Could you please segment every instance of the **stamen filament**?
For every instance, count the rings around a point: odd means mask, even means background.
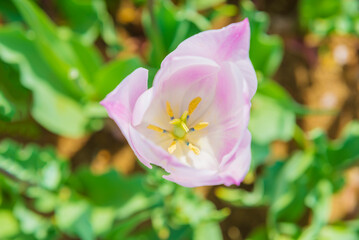
[[[201,101],[201,97],[196,97],[190,102],[188,106],[188,110],[184,111],[180,118],[175,118],[170,104],[167,100],[166,105],[166,111],[170,119],[169,123],[173,126],[172,130],[166,130],[154,125],[150,124],[146,128],[156,131],[160,133],[166,133],[170,134],[173,139],[170,145],[167,149],[170,154],[171,154],[176,150],[178,141],[183,141],[194,154],[199,155],[200,151],[199,147],[198,147],[191,143],[187,139],[187,135],[188,133],[206,128],[209,124],[208,122],[200,122],[193,126],[194,127],[189,127],[187,122],[190,116],[194,111],[197,107]]]
[[[166,105],[166,110],[168,115],[169,115],[172,121],[174,118],[173,110],[172,109],[169,102],[167,100]]]

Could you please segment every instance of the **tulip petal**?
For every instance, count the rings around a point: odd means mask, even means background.
[[[211,105],[211,110],[200,116],[193,116],[193,122],[204,121],[209,122],[209,126],[204,129],[199,131],[197,135],[193,136],[190,141],[197,142],[206,142],[202,139],[206,139],[209,144],[201,145],[198,146],[205,151],[214,153],[214,158],[217,159],[218,164],[224,164],[234,154],[237,147],[247,128],[249,119],[250,101],[247,93],[245,90],[245,86],[243,78],[239,69],[234,63],[228,62],[222,66],[222,68],[218,75],[218,83],[216,87],[215,97]]]
[[[184,167],[182,168],[178,168],[169,175],[166,175],[162,177],[185,187],[194,187],[205,186],[218,185],[223,184],[223,180],[220,176],[217,171],[211,170],[199,170],[194,168],[188,167]]]
[[[211,132],[208,133],[208,137],[221,140],[223,146],[220,150],[217,156],[220,160],[222,165],[226,160],[226,155],[228,159],[228,154],[234,154],[233,151],[239,143],[245,132],[248,126],[250,110],[250,102],[243,74],[235,63],[230,62],[225,64],[224,63],[222,70],[219,75],[220,80],[217,86],[215,105],[219,112],[218,122],[216,126],[217,131]],[[221,132],[217,132],[219,128]]]
[[[153,85],[155,89],[161,90],[164,83],[170,80],[175,81],[172,76],[181,72],[190,70],[193,73],[191,78],[182,79],[182,84],[189,84],[198,77],[195,77],[202,74],[206,75],[218,70],[219,70],[219,65],[214,60],[200,56],[190,55],[187,56],[186,55],[182,56],[178,56],[166,57],[166,66],[161,68],[156,75],[154,81]]]
[[[240,22],[231,24],[221,29],[205,31],[197,34],[183,41],[173,52],[168,55],[162,63],[161,68],[165,64],[168,58],[182,56],[199,56],[217,61],[217,62],[230,61],[235,61],[247,58],[249,54],[250,34],[250,28],[248,18]]]
[[[236,147],[235,154],[221,167],[220,174],[223,180],[223,184],[227,186],[234,184],[239,185],[246,175],[250,167],[251,159],[251,136],[250,131],[246,130],[245,134],[237,148]]]
[[[247,59],[240,60],[235,62],[237,66],[240,70],[244,78],[246,84],[248,95],[250,99],[254,96],[255,92],[256,92],[258,83],[257,82],[257,78],[255,70],[249,58]]]
[[[151,164],[158,165],[170,174],[163,177],[186,187],[223,184],[227,185],[240,184],[249,168],[251,157],[250,147],[251,135],[247,129],[249,117],[250,101],[257,88],[256,74],[249,59],[249,24],[247,19],[219,30],[207,31],[196,35],[186,40],[162,62],[161,67],[155,77],[153,88],[147,90],[147,70],[141,68],[136,70],[131,74],[112,92],[100,103],[106,107],[110,117],[114,119],[122,131],[139,160],[148,167],[152,168]],[[175,128],[169,122],[175,118],[179,118],[185,112],[180,121],[185,121],[185,135],[175,135]],[[202,123],[201,127],[195,127]]]
[[[197,97],[201,97],[201,101],[200,104],[201,108],[210,104],[214,96],[215,90],[215,86],[218,80],[217,75],[220,69],[218,65],[214,61],[199,57],[185,56],[187,57],[173,58],[169,63],[168,68],[159,70],[155,78],[153,88],[149,90],[148,96],[141,96],[136,104],[134,112],[134,118],[133,122],[135,126],[141,124],[154,124],[159,127],[166,129],[171,128],[167,111],[167,102],[170,103],[171,107],[176,118],[179,118],[184,111],[187,110],[190,101]],[[202,108],[205,110],[208,108]]]
[[[186,165],[180,162],[175,156],[170,154],[165,150],[159,146],[154,143],[135,129],[131,127],[130,130],[130,136],[135,146],[134,151],[136,155],[141,162],[147,162],[148,159],[152,160],[151,163],[161,167],[170,174],[163,176],[165,179],[169,180],[186,187],[194,187],[208,185],[217,185],[223,183],[223,180],[219,175],[217,170],[196,169],[191,166]],[[148,166],[151,168],[153,166]]]
[[[235,153],[219,170],[197,169],[192,167],[186,166],[179,166],[172,168],[167,167],[166,171],[172,173],[169,175],[162,176],[166,179],[177,183],[183,186],[188,187],[195,187],[200,186],[225,184],[227,186],[234,184],[239,185],[244,178],[249,169],[251,161],[251,147],[250,149],[251,135],[247,129],[244,136],[241,140],[239,145],[235,149]]]
[[[139,68],[134,71],[128,76],[110,93],[101,101],[101,105],[105,107],[109,115],[117,124],[128,141],[132,148],[133,146],[129,137],[129,126],[131,125],[133,110],[136,102],[140,95],[144,93],[147,88],[148,74],[148,70],[143,68]]]
[[[209,59],[211,59],[221,65],[223,63],[227,61],[235,62],[241,70],[247,84],[250,98],[252,98],[257,88],[257,81],[255,71],[249,58],[250,30],[248,19],[245,19],[241,22],[232,24],[221,29],[202,32],[191,37],[182,42],[176,49],[165,58],[161,65],[161,68],[166,68],[171,58],[185,56],[197,56]]]
[[[152,168],[150,164],[154,164],[163,168],[167,172],[171,174],[163,176],[164,178],[186,187],[193,187],[207,185],[215,185],[223,183],[221,178],[218,174],[217,170],[196,169],[190,166],[188,166],[180,162],[175,156],[170,154],[165,150],[143,135],[136,129],[130,126],[129,131],[130,138],[133,145],[134,152],[140,161],[146,165],[147,167]]]

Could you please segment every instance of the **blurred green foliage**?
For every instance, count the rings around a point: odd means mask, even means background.
[[[129,177],[125,177],[113,170],[100,175],[95,175],[87,168],[82,168],[69,175],[70,170],[67,161],[56,156],[53,148],[40,148],[36,145],[30,144],[23,147],[10,140],[0,141],[0,184],[0,220],[10,227],[0,231],[0,239],[57,239],[63,234],[84,239],[94,239],[98,237],[105,239],[140,239],[150,233],[154,236],[165,236],[175,239],[189,238],[194,239],[204,239],[201,233],[209,231],[213,237],[221,235],[220,229],[216,223],[224,218],[229,214],[228,209],[216,210],[212,203],[199,197],[189,189],[183,188],[161,178],[164,173],[161,169],[154,169],[145,174],[141,174]],[[153,227],[147,222],[151,218]]]
[[[294,102],[288,93],[280,86],[269,79],[276,70],[282,59],[283,47],[279,38],[264,34],[268,24],[268,17],[265,13],[256,11],[251,1],[242,1],[242,14],[250,19],[252,34],[250,56],[259,77],[259,87],[254,99],[249,127],[253,136],[252,149],[252,168],[253,174],[258,167],[263,168],[261,173],[256,179],[253,191],[248,191],[240,189],[219,188],[216,193],[218,197],[236,206],[243,208],[268,207],[266,226],[257,228],[247,239],[249,240],[284,239],[312,240],[317,239],[338,239],[349,240],[358,238],[359,232],[357,221],[351,221],[328,225],[331,198],[333,194],[341,189],[344,184],[344,171],[357,164],[359,157],[359,122],[353,122],[348,125],[341,138],[335,141],[329,141],[325,132],[318,130],[311,133],[308,138],[296,124],[296,115],[309,114],[310,110]],[[300,5],[300,20],[303,27],[320,36],[324,36],[333,33],[357,34],[356,27],[359,10],[357,1],[311,1],[301,0]],[[268,144],[276,140],[288,141],[294,139],[301,150],[296,151],[287,159],[279,159],[275,161],[267,162],[270,151]],[[339,21],[330,28],[318,30],[315,25]],[[303,219],[309,210],[311,214],[311,222],[303,228]],[[348,24],[340,23],[345,17]]]
[[[242,190],[221,188],[217,190],[217,195],[221,198],[237,206],[246,207],[250,207],[269,206],[267,224],[265,232],[261,229],[248,239],[318,239],[334,226],[323,227],[328,224],[330,201],[330,197],[343,186],[344,182],[343,174],[345,170],[357,164],[359,157],[359,151],[357,147],[359,143],[359,122],[352,122],[345,130],[342,137],[335,141],[329,141],[327,137],[323,131],[318,130],[311,132],[306,148],[296,152],[288,159],[284,161],[280,161],[267,165],[264,172],[256,181],[253,192],[249,192]],[[354,239],[358,232],[359,228],[355,228],[349,231],[337,232],[338,239]],[[299,222],[309,208],[312,213],[312,220],[311,224],[301,230]]]
[[[350,34],[359,35],[359,2],[356,0],[318,0],[314,1],[308,0],[301,0],[299,5],[300,23],[302,27],[319,36],[322,37],[326,36],[331,33],[346,34]]]
[[[18,77],[20,84],[31,92],[33,99],[30,108],[31,116],[44,127],[50,131],[60,135],[71,136],[80,136],[92,131],[100,129],[102,125],[102,120],[106,115],[105,110],[97,103],[128,74],[136,68],[142,65],[141,61],[136,57],[115,60],[105,65],[98,51],[92,44],[96,37],[96,33],[88,34],[101,26],[106,25],[101,29],[103,38],[114,46],[116,41],[116,34],[108,15],[104,13],[103,1],[95,1],[83,6],[87,9],[98,15],[98,19],[86,25],[87,31],[74,32],[67,27],[57,27],[53,23],[36,4],[29,0],[21,1],[13,0],[13,4],[28,28],[24,28],[20,23],[10,23],[0,29],[0,57],[3,62],[10,64],[14,71],[19,71]],[[9,101],[2,101],[3,117],[9,119],[16,108],[6,103]],[[13,95],[23,95],[13,88]],[[2,75],[4,84],[9,75]],[[77,3],[69,1],[69,5]],[[67,1],[61,1],[63,5]],[[77,19],[73,16],[73,22]],[[115,70],[112,66],[116,66]]]
[[[107,43],[110,48],[111,52],[115,54],[118,51],[122,48],[116,34],[114,26],[111,17],[107,11],[106,5],[104,1],[98,0],[91,1],[73,0],[68,0],[64,1],[60,0],[57,0],[56,3],[59,9],[62,13],[67,21],[67,23],[72,30],[77,33],[83,42],[89,44],[93,44],[100,34],[105,43]]]
[[[118,32],[104,0],[52,0],[58,15],[49,17],[35,0],[0,1],[0,64],[0,124],[5,128],[11,124],[32,119],[52,133],[62,136],[78,137],[100,130],[107,115],[98,102],[137,67],[144,66],[150,70],[149,87],[163,58],[185,39],[197,33],[211,28],[217,20],[224,17],[236,21],[248,17],[251,27],[250,56],[258,77],[258,90],[254,98],[249,127],[252,134],[252,163],[249,175],[256,176],[252,191],[220,187],[216,193],[219,198],[236,207],[243,208],[264,207],[268,209],[266,224],[255,229],[247,239],[270,239],[329,240],[333,239],[354,240],[359,234],[359,222],[355,220],[328,224],[330,197],[344,186],[343,172],[356,164],[359,157],[359,122],[353,122],[347,127],[341,138],[335,141],[329,140],[325,132],[318,130],[306,135],[296,123],[297,116],[314,112],[292,100],[286,90],[272,79],[282,61],[284,48],[281,37],[267,34],[269,15],[257,10],[250,0],[242,0],[239,5],[226,4],[224,0],[194,1],[132,1],[142,10],[141,20],[148,47],[147,55],[120,55],[126,47]],[[140,174],[124,176],[114,170],[96,175],[87,165],[71,170],[69,161],[59,157],[53,147],[41,147],[32,143],[22,146],[13,140],[0,140],[0,227],[0,239],[48,239],[75,238],[86,239],[179,239],[212,240],[223,239],[219,223],[231,213],[227,207],[218,211],[213,203],[199,196],[191,189],[184,188],[162,179],[163,170],[156,168]],[[304,30],[322,36],[334,33],[359,34],[358,2],[353,0],[324,0],[313,1],[301,0],[299,4],[299,21]],[[286,159],[269,159],[272,152],[271,144],[277,140],[296,143],[297,149]]]

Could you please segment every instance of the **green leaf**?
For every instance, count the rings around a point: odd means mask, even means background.
[[[283,174],[282,177],[288,182],[294,182],[300,179],[311,166],[316,159],[314,159],[313,153],[309,152],[295,152],[291,157],[286,163],[285,167],[283,169],[281,174]]]
[[[199,10],[203,10],[209,8],[216,7],[216,6],[221,4],[225,2],[225,0],[198,0],[194,2],[195,4],[196,9]]]
[[[299,5],[300,21],[301,25],[304,27],[308,27],[313,19],[318,18],[326,18],[335,15],[339,14],[341,10],[341,7],[340,0],[319,0],[312,2],[314,1],[308,0],[301,0]]]
[[[12,119],[15,114],[16,110],[14,105],[7,99],[5,97],[1,91],[0,93],[0,120],[9,121]]]
[[[266,203],[264,193],[264,188],[262,179],[257,179],[256,182],[255,188],[252,192],[248,192],[242,189],[231,189],[222,187],[217,189],[216,192],[217,197],[232,204],[232,205],[240,207],[257,207],[265,204]]]
[[[171,43],[173,40],[178,23],[175,17],[175,11],[173,4],[168,1],[161,1],[155,6],[151,7],[155,9],[149,9],[152,12],[144,11],[142,17],[142,24],[144,28],[146,34],[152,45],[149,55],[149,60],[150,66],[155,67],[159,67],[161,62],[167,54]]]
[[[3,239],[7,239],[14,236],[18,234],[20,229],[19,230],[19,225],[13,214],[10,210],[0,209],[0,226],[4,226],[0,228],[0,238]]]
[[[271,98],[276,101],[276,103],[284,108],[293,112],[300,115],[315,114],[328,114],[331,112],[327,111],[313,110],[306,107],[297,103],[283,87],[274,81],[272,80],[265,80],[259,84],[257,91],[257,95],[259,93],[266,96]]]
[[[196,240],[219,240],[223,239],[222,236],[222,234],[220,226],[216,223],[212,223],[202,223],[195,227],[194,231],[194,235],[193,239]]]
[[[262,72],[266,76],[271,76],[275,73],[279,66],[282,60],[283,56],[283,51],[282,42],[280,38],[276,36],[267,36],[265,35],[257,38],[253,37],[252,36],[250,54],[250,58],[255,69],[256,70]]]
[[[55,216],[59,228],[66,233],[72,235],[78,236],[84,240],[90,240],[95,239],[92,226],[90,221],[91,217],[91,209],[88,203],[84,201],[72,201],[61,204],[57,209]]]
[[[82,44],[73,36],[70,31],[62,28],[60,32],[42,10],[34,3],[28,0],[13,0],[17,8],[33,31],[35,40],[34,42],[38,47],[37,49],[55,72],[60,78],[61,82],[71,90],[78,92],[78,96],[82,96],[84,90],[91,93],[93,90],[89,84],[91,81],[92,73],[87,71],[94,71],[93,67],[95,66],[99,67],[100,61],[99,56],[94,57],[97,53],[94,48],[88,47]],[[81,48],[82,54],[78,54],[77,48]],[[88,69],[84,64],[91,64]],[[74,84],[74,80],[77,82],[77,86]]]
[[[140,59],[135,57],[127,59],[121,59],[115,60],[109,63],[104,66],[97,72],[94,83],[100,99],[102,99],[118,85],[124,78],[135,70],[143,65]]]
[[[93,226],[93,230],[96,235],[99,235],[104,234],[111,230],[113,228],[113,224],[115,219],[115,209],[111,208],[102,208],[98,207],[93,209],[91,217],[91,225]]]
[[[86,0],[88,1],[80,0],[57,0],[56,3],[59,8],[65,17],[67,23],[71,28],[75,32],[79,34],[84,43],[88,44],[92,44],[96,40],[100,33],[105,42],[116,52],[121,48],[117,38],[115,29],[114,24],[107,10],[105,1],[101,0]]]
[[[359,122],[355,121],[347,125],[345,129],[342,137],[338,140],[333,142],[329,145],[328,154],[328,159],[332,165],[341,170],[349,167],[355,164],[359,161]]]
[[[183,188],[177,188],[173,195],[172,200],[170,203],[170,209],[176,209],[173,220],[175,220],[177,224],[189,224],[193,226],[197,226],[197,225],[207,221],[216,222],[223,220],[227,216],[230,214],[229,209],[225,208],[217,210],[212,202],[202,199],[191,191],[187,189]]]
[[[36,239],[48,239],[50,238],[49,234],[52,229],[52,224],[45,218],[37,214],[36,214],[25,207],[22,203],[18,202],[15,206],[14,208],[14,212],[15,216],[19,219],[21,231],[24,234],[33,236]]]
[[[248,240],[269,240],[266,229],[263,227],[258,227],[260,228],[256,228],[253,232],[252,231],[248,238],[245,239]]]
[[[114,213],[117,219],[127,219],[132,215],[149,208],[150,207],[157,203],[160,196],[156,195],[150,195],[150,193],[144,184],[144,176],[139,176],[127,177],[121,176],[118,172],[111,170],[108,172],[101,175],[95,175],[87,169],[81,169],[70,178],[71,187],[75,190],[81,193],[93,204],[100,207],[115,207]],[[105,188],[102,186],[108,186]]]
[[[330,205],[331,201],[330,198],[333,192],[331,183],[327,180],[321,180],[316,186],[313,191],[307,197],[306,201],[309,207],[311,207],[313,211],[313,218],[311,223],[309,227],[305,229],[299,238],[299,240],[306,240],[317,239],[320,232],[323,226],[326,225],[329,219],[330,209]]]
[[[277,221],[280,219],[287,221],[291,221],[298,220],[302,215],[304,211],[304,206],[303,202],[306,195],[309,190],[306,184],[306,179],[302,176],[307,176],[306,172],[307,173],[315,160],[312,152],[297,152],[289,159],[281,170],[276,178],[275,186],[276,186],[273,190],[273,195],[271,195],[270,203],[270,214],[271,221]]]
[[[211,24],[209,20],[201,14],[196,11],[191,7],[188,6],[181,11],[178,12],[177,17],[178,19],[182,21],[181,24],[184,23],[189,23],[186,29],[189,30],[190,23],[197,27],[199,31],[203,31],[208,30],[211,26]],[[181,39],[177,39],[178,42],[175,46],[173,41],[170,47],[175,47],[172,49],[169,50],[173,50],[178,44],[184,40],[183,38],[182,41],[179,41]],[[178,37],[178,31],[177,29],[176,36],[177,37]],[[185,32],[182,33],[185,34]]]
[[[111,206],[122,207],[127,203],[128,203],[138,195],[146,196],[147,193],[144,188],[143,182],[144,180],[142,176],[136,176],[129,178],[124,177],[120,175],[120,174],[113,170],[101,175],[95,175],[91,173],[88,169],[82,169],[72,176],[70,180],[73,187],[77,191],[82,193],[94,204],[98,206],[107,207]],[[117,186],[124,186],[121,188]],[[106,188],[102,187],[106,185]]]
[[[146,228],[137,230],[136,229],[135,233],[131,234],[131,236],[127,236],[126,239],[131,240],[141,240],[152,239],[156,240],[160,238],[158,237],[157,233],[154,230],[153,228],[149,227]],[[113,238],[106,238],[106,240],[110,240]],[[173,239],[176,240],[181,240],[179,239]]]
[[[337,34],[357,34],[355,20],[359,16],[358,14],[359,2],[355,0],[348,0],[344,1],[336,0],[320,0],[313,2],[309,0],[301,0],[299,3],[299,9],[300,23],[303,29],[308,30],[313,33],[320,37],[324,37],[332,33]]]
[[[53,40],[57,41],[55,26],[48,18],[39,8],[35,7],[35,3],[31,1],[27,0],[12,0],[12,1],[24,19],[24,20],[28,22],[32,29],[44,38],[49,40],[49,41]]]
[[[293,135],[295,126],[295,116],[294,112],[278,104],[274,99],[261,94],[256,94],[252,101],[253,103],[250,121],[249,124],[249,128],[252,134],[253,140],[256,143],[265,145],[275,140],[280,140],[287,141],[291,139]]]
[[[35,210],[41,213],[51,214],[53,212],[57,205],[59,200],[57,194],[59,193],[50,191],[41,187],[32,186],[27,189],[25,193],[27,197],[33,199],[33,206]],[[68,176],[65,174],[64,179]]]
[[[250,50],[249,55],[255,70],[260,72],[266,77],[270,77],[275,73],[279,66],[282,60],[283,54],[283,44],[281,40],[278,36],[268,35],[266,33],[268,26],[269,20],[267,14],[256,10],[254,4],[250,1],[246,0],[241,2],[241,10],[243,17],[247,17],[250,23],[251,31]]]
[[[105,42],[111,46],[111,54],[114,55],[123,47],[119,44],[119,37],[117,36],[115,27],[111,16],[107,11],[106,5],[104,0],[93,0],[93,5],[96,12],[97,13],[100,24],[100,29],[101,35]]]
[[[38,51],[35,42],[26,37],[23,32],[16,28],[8,27],[0,29],[0,56],[6,62],[17,65],[21,73],[21,83],[33,92],[34,96],[32,110],[33,117],[41,124],[49,130],[61,135],[74,136],[80,136],[90,131],[93,126],[95,130],[102,126],[91,124],[96,120],[87,115],[83,106],[87,104],[80,101],[78,94],[83,95],[83,92],[73,91],[70,89],[75,89],[76,79],[71,80],[67,78],[66,82],[71,81],[70,85],[66,84],[62,81],[62,76],[57,75],[57,72],[50,66],[42,53]],[[73,75],[74,69],[69,71],[69,75]]]
[[[338,239],[345,240],[355,240],[358,238],[359,234],[359,222],[358,220],[354,220],[352,221],[345,222],[341,223],[338,223],[334,225],[328,225],[324,227],[323,228],[320,233],[318,237],[318,240],[334,240]]]
[[[249,192],[242,189],[231,189],[222,187],[217,189],[215,193],[219,198],[224,200],[236,206],[255,207],[267,205],[271,202],[274,197],[277,186],[276,184],[278,176],[284,165],[283,162],[276,162],[275,164],[266,167],[262,175],[256,179],[255,184],[253,191]]]
[[[102,60],[94,47],[84,45],[68,28],[57,28],[40,8],[34,2],[27,0],[13,0],[13,2],[24,19],[31,29],[26,36],[24,31],[10,25],[0,30],[0,56],[5,62],[16,65],[21,73],[21,83],[34,93],[34,103],[32,111],[33,116],[38,122],[51,131],[61,135],[76,137],[83,135],[90,131],[99,129],[102,125],[100,121],[86,112],[87,105],[100,100],[93,85],[95,74],[100,67]],[[100,1],[94,0],[93,4],[100,8],[104,8]]]
[[[41,84],[46,84],[50,85],[57,90],[73,97],[79,97],[83,94],[78,92],[80,91],[74,89],[73,83],[70,84],[70,79],[66,79],[66,83],[62,77],[63,76],[58,76],[56,72],[53,72],[51,67],[42,53],[38,51],[35,41],[33,41],[20,29],[15,26],[2,27],[0,31],[0,40],[1,58],[6,62],[12,64],[18,64],[21,72],[21,81],[24,86],[32,90],[36,90],[36,87]],[[67,73],[66,69],[57,69],[59,70],[63,70]]]
[[[17,70],[10,65],[4,63],[0,60],[0,100],[2,107],[4,108],[0,107],[0,112],[3,112],[3,114],[0,113],[0,120],[2,115],[3,116],[2,120],[9,121],[9,120],[14,121],[25,119],[28,115],[30,108],[30,103],[31,101],[30,96],[30,92],[22,86],[19,79],[19,75]]]
[[[191,235],[197,227],[208,224],[217,224],[222,220],[229,215],[230,211],[226,207],[218,211],[213,203],[199,196],[192,191],[192,189],[185,188],[163,179],[164,170],[157,168],[155,168],[150,170],[147,179],[147,183],[151,187],[154,198],[157,202],[156,206],[151,213],[152,224],[157,233],[160,238],[165,238],[169,236],[170,239],[179,239],[195,238]]]
[[[156,74],[158,72],[159,68],[151,68],[151,67],[147,70],[149,70],[148,76],[149,74],[148,81],[148,88],[151,88],[153,86],[153,82]]]
[[[116,225],[106,236],[104,239],[108,240],[115,239],[137,239],[137,238],[136,237],[132,238],[128,236],[130,232],[134,230],[139,224],[145,221],[150,217],[150,213],[146,211],[138,214],[125,221],[120,222],[120,224]],[[140,238],[142,237],[138,236],[139,238],[138,239],[146,239],[150,235],[145,234],[145,238]],[[151,234],[153,235],[153,231]],[[152,238],[150,239],[155,239],[153,238]]]
[[[36,87],[37,93],[34,98],[32,113],[33,117],[46,128],[61,135],[70,136],[80,136],[85,134],[92,130],[96,130],[101,128],[102,124],[101,121],[97,124],[95,119],[90,119],[88,114],[86,112],[84,106],[82,106],[77,102],[55,91],[49,86],[44,85]]]
[[[0,15],[8,21],[6,22],[17,22],[22,20],[22,18],[21,16],[16,9],[16,8],[12,2],[13,1],[0,1]]]
[[[269,145],[260,145],[254,142],[251,143],[252,160],[251,165],[251,169],[254,170],[260,165],[264,163],[266,159],[270,152]]]
[[[189,7],[184,7],[180,8],[174,5],[171,1],[166,0],[164,1],[157,1],[150,11],[144,11],[142,18],[142,23],[146,34],[151,43],[151,47],[149,55],[149,66],[155,68],[159,67],[162,61],[168,53],[174,50],[178,45],[180,43],[187,38],[197,33],[201,30],[206,30],[210,25],[208,21],[201,15]]]
[[[40,149],[38,146],[29,144],[24,149],[14,142],[9,140],[5,140],[0,143],[0,172],[10,175],[14,180],[27,185],[37,185],[43,187],[43,188],[52,190],[57,189],[62,182],[67,173],[66,163],[61,159],[57,157],[53,149],[49,148]]]

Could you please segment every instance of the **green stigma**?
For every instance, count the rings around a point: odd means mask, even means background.
[[[181,118],[171,120],[170,123],[170,124],[174,125],[173,132],[172,131],[173,136],[177,138],[178,139],[183,139],[189,131],[189,129],[187,125],[187,121],[188,111],[186,111],[182,114]]]
[[[188,109],[182,114],[180,118],[174,118],[174,114],[169,102],[166,102],[166,110],[169,117],[171,121],[169,122],[173,127],[172,131],[170,130],[163,129],[157,126],[150,124],[147,127],[147,128],[158,132],[162,134],[172,134],[173,140],[171,144],[168,148],[168,152],[172,154],[176,149],[177,142],[180,140],[186,143],[189,149],[197,155],[201,154],[200,153],[200,149],[192,143],[188,141],[187,137],[187,133],[192,132],[205,128],[210,124],[207,122],[199,122],[194,126],[190,128],[187,125],[187,121],[191,115],[197,107],[201,100],[201,97],[195,97],[189,104]]]

